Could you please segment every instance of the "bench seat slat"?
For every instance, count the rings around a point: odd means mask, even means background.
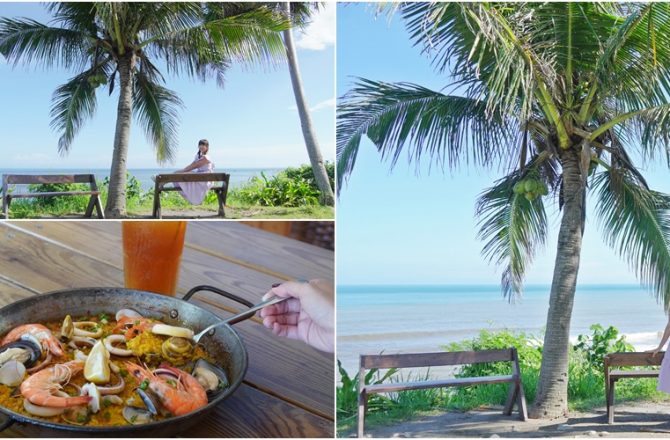
[[[623,378],[653,378],[659,376],[659,370],[633,370],[629,371],[621,370],[615,370],[609,372],[610,380],[615,379],[617,380]]]
[[[9,194],[9,198],[24,198],[43,197],[47,197],[69,195],[98,195],[101,193],[98,191],[70,191],[66,192],[47,192],[25,193]]]
[[[366,385],[364,389],[368,393],[381,393],[397,391],[444,387],[461,386],[468,386],[485,384],[506,383],[516,382],[515,375],[501,375],[499,376],[493,376],[469,378],[455,378],[414,382],[382,383],[383,384]]]

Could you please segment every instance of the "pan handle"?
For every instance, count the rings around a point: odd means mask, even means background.
[[[191,289],[186,293],[182,299],[185,301],[189,301],[192,296],[196,293],[202,291],[207,291],[215,293],[237,302],[251,308],[255,306],[253,303],[247,300],[236,295],[215,287],[206,285],[201,285],[195,287]],[[242,320],[250,318],[254,314],[252,313],[242,319]]]
[[[12,417],[7,415],[5,415],[6,419],[4,421],[0,422],[0,432],[4,431],[10,427],[14,424],[16,420]]]

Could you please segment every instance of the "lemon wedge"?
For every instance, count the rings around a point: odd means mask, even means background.
[[[111,376],[109,364],[110,355],[102,341],[98,341],[93,347],[90,352],[85,363],[84,370],[84,376],[89,381],[98,384],[109,383]]]

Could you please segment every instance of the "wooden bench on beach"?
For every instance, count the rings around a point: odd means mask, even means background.
[[[627,353],[610,353],[605,356],[604,361],[605,392],[607,411],[607,419],[609,424],[614,423],[614,407],[615,385],[618,380],[632,378],[657,378],[659,375],[659,369],[625,370],[611,367],[644,367],[659,366],[663,359],[665,352],[660,352],[654,357],[651,353],[641,352],[629,352]]]
[[[2,208],[4,219],[9,219],[9,209],[12,199],[19,198],[31,198],[61,196],[90,196],[89,202],[84,217],[91,218],[94,208],[97,212],[98,218],[104,219],[104,213],[101,205],[100,196],[96,183],[94,174],[56,175],[27,175],[5,174],[2,180]],[[90,185],[90,191],[70,191],[48,192],[39,192],[9,193],[9,185],[50,184],[71,184],[74,183],[84,183]]]
[[[224,209],[228,191],[230,175],[225,173],[182,173],[160,174],[155,176],[155,185],[153,211],[153,218],[162,218],[161,211],[160,196],[161,192],[168,191],[177,191],[181,189],[173,186],[167,187],[165,185],[169,183],[194,182],[220,182],[221,186],[214,186],[209,189],[216,193],[219,205],[218,216],[225,217]]]
[[[515,402],[518,408],[520,419],[525,421],[527,417],[526,401],[521,380],[521,376],[517,352],[515,348],[510,349],[470,351],[383,355],[360,355],[358,410],[358,437],[362,438],[364,434],[364,421],[367,405],[368,395],[373,394],[433,388],[503,383],[510,383],[507,400],[503,410],[503,415],[511,415]],[[445,379],[407,382],[386,383],[365,385],[366,369],[412,368],[442,366],[451,366],[484,363],[491,362],[511,362],[511,375],[451,378]]]

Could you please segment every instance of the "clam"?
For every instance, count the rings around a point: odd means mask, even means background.
[[[164,341],[161,347],[162,354],[170,361],[180,363],[191,356],[194,347],[190,340],[179,337],[171,337]]]
[[[146,409],[133,406],[125,406],[122,413],[125,420],[129,423],[133,425],[137,425],[150,423],[152,420],[152,414]]]
[[[22,362],[13,359],[8,361],[0,367],[0,383],[8,386],[13,387],[20,385],[26,373],[26,368]]]
[[[143,316],[138,312],[132,309],[121,309],[116,313],[115,317],[116,321],[118,321],[123,317],[138,318],[142,318]]]
[[[39,360],[42,355],[42,348],[40,344],[36,343],[29,339],[21,339],[21,340],[9,343],[1,347],[0,348],[0,367],[11,360],[17,361],[29,367]]]
[[[75,328],[73,322],[71,315],[66,315],[62,324],[60,333],[60,337],[62,341],[69,341],[74,335]]]
[[[204,359],[198,359],[193,368],[192,375],[201,384],[208,394],[215,394],[225,389],[229,386],[229,381],[226,372],[221,368],[212,364]]]

